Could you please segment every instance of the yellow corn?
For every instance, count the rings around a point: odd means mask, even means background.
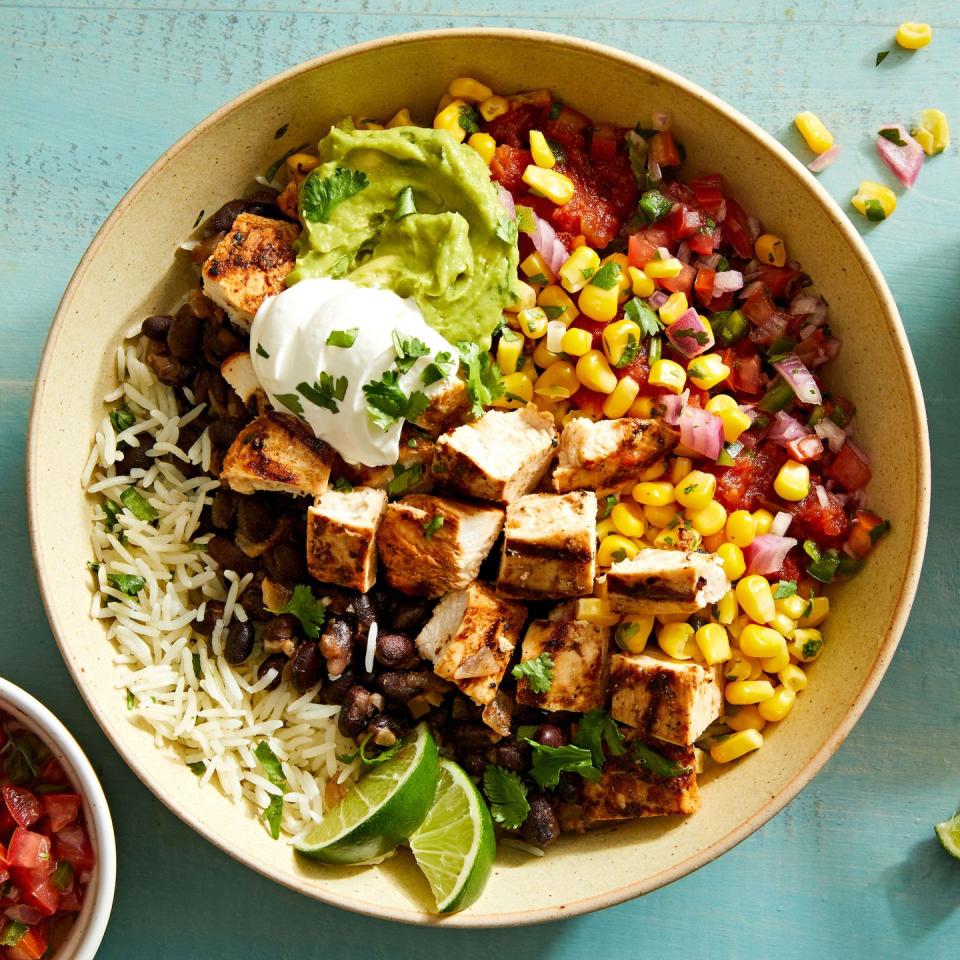
[[[661,624],[671,624],[682,623],[686,621],[689,615],[685,613],[679,613],[665,614],[661,613],[656,615],[657,622]]]
[[[654,617],[650,614],[629,614],[624,616],[617,628],[614,635],[616,643],[622,649],[633,654],[642,653],[645,648],[654,624]]]
[[[516,372],[508,374],[503,378],[504,394],[494,401],[495,406],[508,409],[521,407],[533,400],[533,381],[524,373]]]
[[[451,81],[447,91],[452,98],[457,98],[474,103],[485,101],[491,97],[493,92],[489,87],[472,78],[466,77],[460,77]]]
[[[644,516],[656,536],[656,530],[667,528],[678,514],[678,510],[675,504],[672,503],[668,504],[648,504],[644,505]]]
[[[728,578],[732,583],[742,577],[746,569],[746,561],[740,548],[732,543],[722,543],[715,552],[721,563]]]
[[[516,300],[510,305],[509,310],[516,313],[523,309],[528,309],[536,306],[537,296],[537,292],[533,287],[521,280],[517,279],[514,282],[516,294]]]
[[[729,639],[726,629],[718,623],[708,623],[700,627],[695,634],[695,639],[706,663],[710,665],[724,662],[730,658],[731,654]]]
[[[686,516],[695,530],[704,537],[708,537],[718,533],[723,530],[727,515],[725,508],[717,500],[712,500],[704,507],[698,510],[687,510]]]
[[[734,681],[727,684],[725,690],[725,697],[728,702],[739,705],[755,703],[759,703],[770,698],[774,692],[772,684],[766,680],[747,680],[745,681]]]
[[[902,22],[898,28],[896,34],[896,41],[902,48],[913,50],[919,49],[929,44],[932,38],[932,29],[929,24],[913,22]]]
[[[638,504],[624,501],[615,505],[611,512],[610,517],[618,533],[624,536],[635,538],[642,537],[646,529],[646,522],[642,508]]]
[[[682,272],[683,266],[682,262],[675,258],[667,258],[662,260],[651,260],[644,266],[643,270],[649,278],[656,279],[662,279],[673,278],[677,276]]]
[[[700,545],[702,538],[698,531],[692,528],[684,529],[682,541],[675,528],[666,528],[654,538],[654,546],[660,549],[678,549],[697,550]]]
[[[568,361],[558,360],[547,367],[537,380],[534,387],[534,392],[539,396],[552,400],[565,400],[572,396],[580,386],[574,367]]]
[[[559,205],[565,204],[573,197],[575,190],[574,185],[570,178],[554,170],[547,170],[532,164],[526,167],[522,175],[522,179],[532,190]]]
[[[736,709],[735,713],[726,713],[723,720],[731,730],[738,731],[751,730],[762,731],[768,723],[760,714],[756,704],[748,704]]]
[[[719,354],[703,354],[692,361],[688,364],[687,373],[690,380],[700,389],[709,390],[725,380],[730,376],[730,369],[723,361]]]
[[[719,414],[723,427],[724,438],[727,443],[734,443],[744,431],[749,428],[752,422],[750,416],[744,411],[740,409],[733,410],[725,410]]]
[[[792,460],[787,460],[781,468],[774,482],[774,490],[782,499],[793,502],[802,501],[810,492],[810,472],[807,466]]]
[[[620,268],[618,281],[619,291],[619,299],[621,303],[625,302],[629,297],[632,285],[628,270],[629,270],[629,262],[626,254],[620,253],[613,253],[602,259],[601,266],[610,263],[614,263]]]
[[[434,119],[433,125],[435,129],[448,131],[458,142],[463,142],[466,136],[466,132],[460,123],[460,109],[468,105],[461,99],[454,99],[439,110]]]
[[[666,467],[664,461],[659,461],[646,469],[640,474],[639,481],[648,482],[660,479],[666,474]]]
[[[815,154],[822,154],[832,146],[834,142],[833,136],[818,117],[811,112],[801,112],[795,116],[794,123],[809,147]]]
[[[770,675],[775,675],[791,664],[791,656],[787,645],[785,641],[783,645],[774,655],[761,659],[761,665],[764,672]]]
[[[533,307],[519,312],[518,319],[520,328],[524,335],[531,339],[538,339],[546,335],[548,320],[545,312],[540,307]]]
[[[781,721],[791,711],[796,699],[796,693],[788,687],[780,686],[775,691],[771,698],[758,705],[758,712],[763,718],[771,722]]]
[[[799,692],[805,689],[808,683],[808,679],[802,668],[794,664],[790,664],[778,673],[778,678],[783,686],[789,688],[795,692]]]
[[[727,539],[732,543],[742,548],[750,546],[756,535],[756,522],[753,516],[746,510],[737,510],[730,514],[727,520],[725,530]]]
[[[538,375],[534,364],[531,357],[527,355],[525,355],[520,366],[517,371],[523,373],[530,378],[532,383]]]
[[[920,145],[927,156],[931,156],[936,153],[933,134],[927,129],[923,127],[915,127],[911,132],[912,136]]]
[[[491,163],[496,147],[496,143],[493,137],[487,133],[477,132],[468,137],[467,144],[477,152],[488,167]]]
[[[529,134],[529,138],[531,153],[535,164],[539,167],[545,169],[550,169],[554,167],[556,163],[556,158],[546,138],[542,132],[538,130],[531,130]]]
[[[639,384],[631,377],[627,376],[620,379],[614,389],[609,395],[603,406],[602,411],[605,417],[615,419],[625,416],[637,395],[639,391]]]
[[[597,598],[582,598],[577,600],[575,620],[584,620],[602,626],[613,626],[619,622],[620,616],[611,610],[607,602]]]
[[[568,326],[579,316],[579,310],[561,285],[553,283],[541,290],[537,298],[538,305],[544,308],[550,319],[558,319]]]
[[[782,613],[778,610],[777,615],[769,621],[768,626],[776,631],[782,636],[787,637],[791,635],[796,626],[796,622],[788,616]]]
[[[785,638],[771,628],[752,623],[746,626],[739,637],[739,645],[742,652],[748,656],[758,658],[765,658],[773,656],[786,647]]]
[[[736,399],[732,396],[728,394],[719,394],[710,398],[705,405],[705,409],[709,412],[719,415],[724,410],[738,409],[739,405]]]
[[[806,615],[801,615],[798,619],[798,627],[805,629],[814,628],[820,626],[828,616],[830,607],[829,598],[823,596],[815,597],[807,604],[811,607],[811,612]],[[806,604],[803,610],[806,611]]]
[[[755,511],[752,515],[756,524],[756,536],[768,534],[774,519],[772,514],[768,511],[762,508]]]
[[[655,289],[655,284],[652,278],[646,274],[643,270],[633,266],[628,266],[628,272],[631,282],[631,289],[634,295],[643,298],[651,296]]]
[[[787,597],[776,599],[775,603],[778,614],[782,614],[794,621],[800,620],[808,604],[807,600],[797,594]]]
[[[508,99],[501,96],[493,95],[485,99],[479,103],[478,108],[480,114],[485,121],[491,121],[509,111],[510,107]]]
[[[717,763],[721,764],[731,762],[742,757],[746,754],[760,748],[763,743],[763,735],[757,729],[746,729],[729,736],[713,744],[710,749],[711,758]]]
[[[712,534],[703,536],[702,541],[702,546],[705,551],[712,553],[716,553],[720,546],[725,542],[725,538],[722,532]]]
[[[669,325],[675,322],[688,308],[688,303],[686,295],[682,292],[676,292],[671,294],[668,298],[661,306],[658,311],[660,319],[665,325]]]
[[[609,535],[616,534],[618,531],[611,517],[608,517],[598,522],[596,526],[596,532],[599,540],[601,540]]]
[[[738,641],[743,629],[752,622],[749,616],[741,613],[734,622],[728,625],[728,631],[733,639]],[[734,596],[736,596],[734,587]]]
[[[617,385],[617,378],[613,373],[606,358],[600,351],[590,350],[578,359],[576,367],[576,375],[581,384],[598,393],[611,394]]]
[[[636,546],[629,538],[614,534],[604,538],[597,549],[597,564],[604,567],[608,567],[620,561],[634,557],[639,552]]]
[[[662,387],[671,392],[678,395],[683,391],[686,380],[686,372],[680,364],[668,359],[659,359],[652,364],[647,381],[654,386]]]
[[[644,419],[648,419],[652,417],[655,404],[653,398],[643,396],[639,396],[630,407],[629,416]]]
[[[411,115],[407,108],[402,108],[387,122],[386,127],[389,128],[393,128],[403,126],[408,126],[412,125]]]
[[[596,251],[586,246],[582,246],[574,250],[559,270],[559,277],[564,289],[571,293],[580,291],[587,285],[589,278],[595,274],[600,265],[600,259]]]
[[[692,459],[685,457],[675,457],[670,468],[670,480],[675,486],[691,473],[693,467],[693,463]]]
[[[858,191],[851,200],[852,205],[862,214],[872,221],[881,221],[891,216],[896,207],[896,196],[892,190],[885,186],[876,182],[868,181],[862,181],[859,186]]]
[[[561,344],[563,351],[572,356],[581,357],[592,349],[592,336],[588,331],[578,328],[574,328],[567,331],[564,335]]]
[[[714,606],[713,612],[715,621],[723,625],[727,626],[733,623],[738,614],[739,610],[734,591],[731,588]]]
[[[607,290],[590,283],[579,292],[578,305],[581,312],[591,319],[597,321],[608,321],[614,319],[619,306],[619,290],[617,284]]]
[[[534,251],[520,263],[520,269],[528,278],[529,283],[543,287],[552,283],[557,278],[543,257],[538,251]]]
[[[731,650],[731,659],[724,665],[724,677],[728,681],[748,680],[751,675],[753,666],[751,660],[744,655],[738,650]]]
[[[499,369],[506,375],[515,372],[519,361],[522,355],[525,341],[523,336],[507,328],[502,333],[497,348],[496,358]]]
[[[620,361],[624,353],[630,346],[639,344],[644,334],[637,324],[627,318],[608,324],[603,330],[601,338],[604,352],[610,361],[615,364]]]
[[[316,168],[320,162],[319,158],[305,153],[297,153],[287,158],[286,164],[291,174],[302,176]]]
[[[677,660],[688,660],[693,658],[696,645],[694,639],[694,631],[691,625],[685,622],[663,624],[657,634],[657,642],[661,649],[669,656]]]
[[[558,360],[564,359],[561,353],[550,351],[547,346],[547,338],[541,338],[536,341],[536,347],[533,353],[533,358],[535,365],[542,369],[546,369]]]
[[[674,492],[676,501],[686,508],[696,510],[703,509],[712,501],[716,488],[716,478],[711,474],[696,470],[689,473],[675,486]]]
[[[763,576],[755,574],[743,578],[736,584],[736,596],[741,607],[757,624],[766,624],[777,614],[771,588],[767,580]]]
[[[823,639],[820,630],[796,628],[788,645],[790,653],[793,657],[802,662],[812,662],[820,656],[823,646]]]
[[[676,499],[674,486],[668,482],[647,482],[639,482],[633,487],[632,492],[633,499],[638,503],[651,506],[663,506],[674,503]]]
[[[770,264],[777,267],[784,267],[787,258],[786,250],[783,240],[777,236],[770,234],[763,234],[755,240],[754,250],[756,257],[760,262]]]
[[[929,108],[922,111],[920,125],[912,131],[913,135],[920,143],[927,155],[931,156],[941,153],[949,147],[950,141],[949,123],[945,115],[940,109]]]

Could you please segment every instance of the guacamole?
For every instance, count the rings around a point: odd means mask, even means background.
[[[448,132],[410,126],[383,130],[358,130],[335,127],[317,146],[321,163],[301,185],[300,206],[304,228],[299,241],[297,263],[287,282],[320,277],[346,278],[361,286],[389,288],[404,298],[414,298],[428,324],[453,344],[463,339],[487,346],[505,308],[514,302],[518,259],[515,224],[502,205],[485,163],[473,149],[457,142]]]

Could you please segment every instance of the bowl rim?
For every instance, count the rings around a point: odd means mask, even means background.
[[[53,320],[39,366],[28,425],[26,475],[28,522],[35,571],[48,620],[72,676],[94,717],[127,764],[150,791],[181,820],[233,858],[282,885],[330,905],[372,917],[412,924],[483,928],[533,924],[575,916],[612,906],[656,890],[707,864],[748,837],[784,808],[839,749],[870,701],[890,663],[909,616],[919,579],[928,529],[931,479],[929,437],[919,377],[896,304],[873,256],[841,207],[787,148],[734,107],[688,79],[643,57],[588,40],[552,32],[492,27],[478,27],[405,32],[342,47],[284,70],[239,94],[207,116],[169,147],[129,189],[96,233],[66,287]],[[909,418],[918,442],[916,473],[918,511],[909,555],[894,614],[874,660],[843,719],[795,778],[734,829],[695,854],[640,881],[557,905],[499,915],[472,917],[470,911],[440,920],[412,909],[401,909],[325,893],[322,888],[302,889],[293,878],[261,864],[211,835],[186,808],[182,810],[159,782],[151,782],[135,763],[135,758],[112,733],[104,707],[90,700],[60,641],[67,631],[48,598],[54,592],[38,550],[37,447],[41,402],[48,371],[75,294],[89,266],[122,214],[165,166],[220,119],[276,86],[324,65],[390,45],[416,43],[438,39],[467,39],[492,36],[543,43],[592,54],[647,73],[696,97],[723,114],[747,136],[789,168],[837,225],[878,296],[906,383],[910,403]]]
[[[83,917],[84,926],[79,942],[71,944],[72,932],[53,958],[67,955],[63,949],[69,946],[71,960],[93,960],[102,941],[112,910],[116,878],[116,841],[110,810],[100,781],[90,761],[74,737],[52,711],[28,692],[0,676],[0,710],[13,711],[23,717],[26,726],[34,728],[34,732],[66,760],[67,772],[81,793],[85,816],[92,825],[96,862],[82,911],[71,930],[79,926]]]

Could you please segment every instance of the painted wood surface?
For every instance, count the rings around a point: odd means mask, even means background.
[[[573,960],[596,957],[948,957],[960,957],[960,867],[937,848],[930,827],[960,804],[960,648],[957,545],[960,534],[960,359],[960,211],[957,148],[928,165],[889,223],[871,226],[853,216],[883,268],[902,312],[924,387],[933,443],[934,508],[923,582],[899,652],[875,699],[848,741],[817,779],[781,814],[727,856],[668,888],[603,913],[537,928],[489,933],[417,930],[356,917],[298,896],[247,871],[190,831],[160,805],[125,767],[87,713],[60,659],[35,590],[26,532],[23,488],[24,432],[35,371],[51,316],[71,272],[96,229],[132,182],[171,143],[214,108],[256,82],[320,52],[394,32],[456,26],[501,25],[560,31],[607,43],[659,61],[719,94],[803,155],[789,120],[802,107],[819,113],[845,148],[842,158],[821,180],[845,204],[860,179],[881,176],[869,133],[891,119],[909,124],[923,106],[941,106],[960,128],[960,6],[949,0],[904,5],[890,0],[735,4],[725,0],[574,5],[537,3],[523,16],[511,0],[319,0],[177,0],[69,2],[0,3],[0,140],[4,186],[0,194],[0,613],[0,673],[37,694],[68,723],[95,762],[112,803],[121,854],[115,911],[100,956],[118,958],[417,957],[450,954],[469,960],[496,955]],[[933,45],[911,56],[892,44],[896,23],[907,17],[929,20],[936,30]],[[894,50],[879,68],[873,60],[884,49]]]

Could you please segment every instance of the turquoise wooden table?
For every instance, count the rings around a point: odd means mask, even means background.
[[[361,918],[298,896],[244,869],[182,825],[135,779],[100,732],[73,687],[47,626],[33,580],[24,513],[24,432],[37,361],[60,294],[91,236],[124,192],[163,149],[214,108],[257,81],[318,53],[388,33],[453,26],[496,25],[549,29],[612,44],[661,62],[714,91],[801,153],[789,120],[802,107],[820,113],[845,150],[821,181],[845,205],[860,179],[882,176],[869,133],[892,119],[909,124],[923,106],[942,107],[960,135],[960,8],[954,0],[910,4],[862,0],[739,4],[710,0],[682,6],[657,0],[584,5],[536,4],[530,16],[515,16],[515,0],[154,0],[140,5],[135,0],[0,2],[0,125],[5,188],[0,191],[0,616],[0,673],[42,698],[67,722],[98,767],[113,808],[120,854],[116,902],[102,958],[409,958],[449,953],[465,960],[500,954],[534,958],[781,957],[960,957],[960,864],[946,857],[933,839],[932,826],[960,804],[960,665],[957,544],[960,539],[960,378],[957,374],[960,301],[960,171],[957,148],[929,163],[891,221],[872,227],[855,216],[899,303],[923,383],[933,442],[934,508],[922,585],[900,649],[876,697],[848,741],[815,781],[775,819],[728,855],[672,886],[600,914],[535,928],[483,932],[419,930]],[[909,56],[891,42],[897,22],[906,17],[927,20],[936,28],[932,46]],[[894,50],[879,68],[874,55]]]

